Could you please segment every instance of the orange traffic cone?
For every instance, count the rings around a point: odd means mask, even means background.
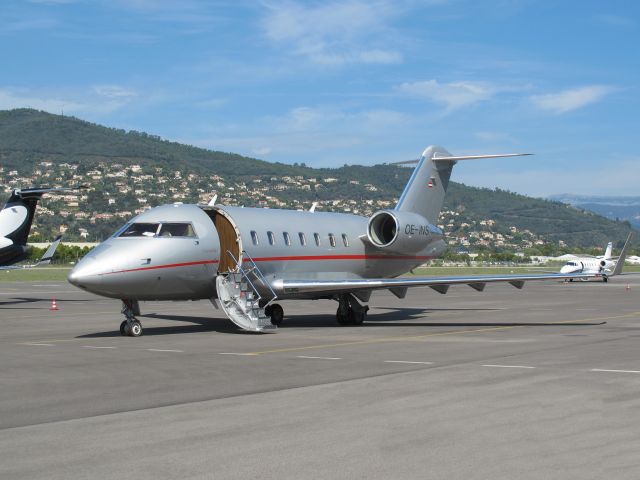
[[[50,309],[51,311],[55,311],[59,310],[55,299],[53,299],[51,305]]]

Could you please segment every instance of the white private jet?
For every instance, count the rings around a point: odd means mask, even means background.
[[[593,274],[601,276],[603,282],[607,282],[610,277],[620,274],[624,266],[627,250],[634,233],[630,233],[624,245],[619,257],[612,256],[612,242],[609,242],[604,255],[596,257],[590,256],[581,256],[574,259],[570,260],[560,269],[560,273],[565,274],[573,274],[582,273]],[[571,282],[573,279],[569,279]]]

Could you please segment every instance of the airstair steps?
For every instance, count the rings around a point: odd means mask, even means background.
[[[275,300],[276,296],[257,266],[245,252],[242,252],[248,257],[251,267],[245,270],[241,264],[236,260],[236,266],[235,271],[219,274],[216,279],[216,288],[222,309],[231,321],[244,330],[256,332],[274,331],[278,328],[271,323],[270,317],[266,316],[264,307]],[[261,296],[250,276],[259,281],[266,284],[273,295],[271,299],[261,307]],[[232,254],[227,252],[235,259]]]

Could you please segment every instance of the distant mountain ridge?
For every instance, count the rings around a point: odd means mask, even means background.
[[[572,205],[583,209],[588,210],[613,220],[625,220],[630,222],[636,229],[640,229],[640,196],[610,196],[559,194],[548,197],[549,199]]]
[[[319,201],[322,209],[369,214],[383,204],[394,205],[411,173],[411,169],[393,165],[347,166],[331,169],[268,162],[231,153],[208,150],[164,140],[154,135],[105,127],[75,118],[26,109],[0,111],[0,181],[5,183],[5,191],[20,178],[22,183],[40,183],[67,184],[86,180],[92,186],[84,203],[70,207],[72,201],[63,205],[51,200],[42,206],[50,206],[54,213],[50,218],[41,220],[44,236],[64,226],[72,239],[83,229],[96,233],[97,239],[103,238],[127,218],[103,219],[98,213],[111,212],[121,203],[126,211],[177,200],[195,202],[208,192],[217,191],[226,202],[254,206],[264,205],[267,197],[269,205],[306,208],[314,201]],[[610,241],[622,242],[630,229],[629,223],[618,222],[553,201],[532,198],[506,191],[470,187],[451,181],[444,208],[454,223],[444,230],[448,235],[462,239],[472,236],[468,223],[492,219],[503,229],[517,232],[528,230],[556,244],[563,241],[567,246],[599,247]],[[142,187],[128,177],[119,180],[129,184],[115,188],[115,182],[93,172],[101,165],[138,166],[149,179]],[[57,166],[74,163],[78,169],[63,172],[58,168],[53,176],[45,180],[47,165]],[[255,185],[265,186],[265,194],[251,195]],[[159,185],[155,177],[172,173],[165,184]],[[305,187],[295,187],[296,178],[304,179]],[[85,219],[77,211],[88,212],[94,217]],[[176,197],[176,190],[185,192],[184,197]]]

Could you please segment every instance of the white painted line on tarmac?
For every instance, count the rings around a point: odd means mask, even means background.
[[[221,355],[225,355],[242,356],[256,356],[256,354],[252,353],[242,353],[224,352],[220,352],[217,354]]]
[[[507,368],[511,368],[530,369],[534,369],[537,368],[533,366],[513,365],[508,365],[488,364],[484,364],[483,367]]]
[[[35,346],[56,346],[55,344],[43,343],[25,343],[22,345]]]
[[[182,353],[185,352],[181,350],[165,349],[146,349],[147,351],[156,352],[171,352]]]
[[[637,374],[640,373],[640,370],[626,370],[606,369],[591,369],[592,372],[601,372],[620,373],[633,373]]]
[[[83,348],[90,349],[115,349],[118,347],[110,346],[97,346],[85,345],[81,347]]]
[[[342,360],[342,358],[336,357],[331,357],[311,356],[298,356],[295,358],[308,359],[312,359],[331,360]]]
[[[418,364],[431,365],[434,363],[433,362],[413,361],[390,360],[387,360],[383,362],[385,363],[389,363],[408,364]]]

